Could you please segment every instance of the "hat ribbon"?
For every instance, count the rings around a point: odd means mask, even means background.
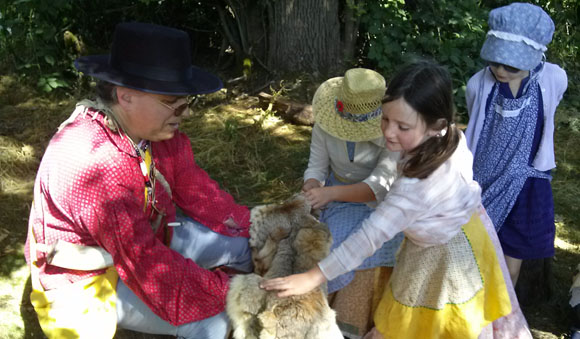
[[[500,31],[494,30],[490,30],[487,34],[498,38],[504,40],[515,42],[522,42],[528,45],[537,50],[544,52],[548,49],[546,46],[538,43],[535,41],[524,36],[507,32]]]
[[[375,110],[368,113],[362,114],[355,114],[344,111],[344,105],[342,101],[335,99],[335,109],[336,113],[344,119],[353,122],[365,122],[369,120],[373,119],[382,114],[381,108],[380,106]]]

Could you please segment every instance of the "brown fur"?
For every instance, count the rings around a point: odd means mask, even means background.
[[[313,339],[343,338],[335,320],[335,313],[328,305],[323,286],[303,295],[283,298],[276,297],[275,292],[267,292],[259,288],[259,283],[263,278],[274,278],[307,271],[328,255],[332,240],[327,226],[314,218],[310,213],[310,207],[300,194],[280,205],[264,205],[253,208],[251,212],[250,242],[254,264],[254,274],[236,276],[231,280],[226,309],[234,328],[234,338],[272,338]]]

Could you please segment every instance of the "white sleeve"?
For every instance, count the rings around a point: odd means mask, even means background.
[[[476,149],[479,136],[484,122],[485,114],[485,108],[486,98],[484,98],[484,94],[486,87],[490,87],[492,85],[486,83],[486,68],[484,68],[469,79],[466,90],[466,97],[467,111],[469,119],[465,132],[466,141],[469,149],[474,155]]]
[[[376,166],[369,176],[362,181],[370,187],[374,194],[377,202],[380,202],[384,200],[385,196],[391,187],[397,176],[397,163],[400,156],[400,152],[392,152],[385,148],[384,147],[379,156]]]
[[[316,123],[312,130],[309,159],[308,166],[304,174],[304,181],[313,178],[323,183],[324,183],[329,173],[330,160],[328,151],[325,140],[325,133]]]
[[[532,164],[535,168],[541,171],[550,170],[556,166],[554,148],[554,144],[555,116],[557,108],[567,88],[568,79],[565,71],[556,64],[546,63],[540,77],[540,86],[541,86],[544,109],[544,123],[541,141]]]
[[[333,250],[330,255],[317,264],[327,279],[331,280],[358,267],[366,258],[370,256],[386,242],[405,229],[421,216],[427,209],[421,195],[412,192],[404,181],[417,179],[402,178],[395,182],[385,199],[367,219],[363,221],[362,227],[356,232],[352,234],[338,247]]]
[[[470,78],[468,82],[466,88],[465,99],[466,97],[466,107],[468,115],[470,119],[473,111],[475,110],[474,105],[476,90],[473,78]]]

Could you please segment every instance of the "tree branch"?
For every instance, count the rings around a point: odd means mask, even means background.
[[[216,6],[221,23],[223,31],[229,42],[235,51],[240,51],[241,49],[240,45],[236,39],[235,38],[229,27],[227,17],[223,7],[219,6]]]

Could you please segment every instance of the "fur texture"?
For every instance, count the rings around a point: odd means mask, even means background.
[[[321,287],[303,295],[279,299],[273,292],[267,292],[259,287],[259,282],[263,279],[285,276],[306,271],[311,268],[328,255],[332,239],[327,226],[319,221],[310,214],[310,207],[300,194],[279,205],[265,205],[254,207],[251,211],[250,244],[254,265],[254,273],[246,275],[238,275],[232,278],[227,298],[226,312],[232,321],[235,339],[250,338],[327,339],[343,337],[336,323],[334,311],[328,306],[325,290]]]

